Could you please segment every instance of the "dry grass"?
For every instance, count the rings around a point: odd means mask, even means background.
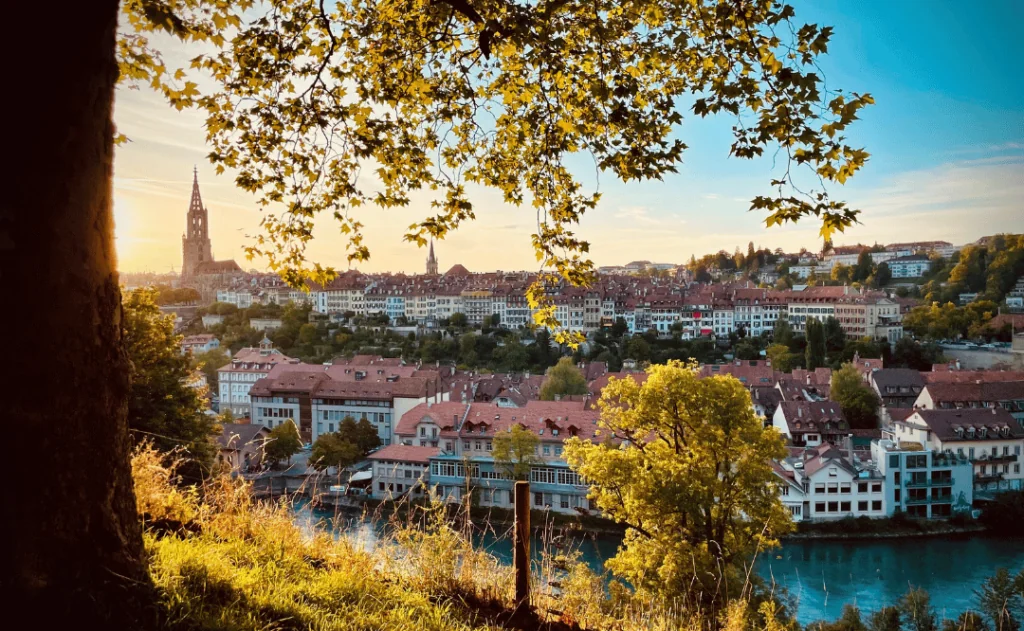
[[[548,528],[543,553],[533,578],[531,611],[512,611],[512,569],[473,545],[470,520],[464,512],[454,514],[438,500],[425,506],[407,505],[391,513],[386,537],[371,551],[324,531],[306,532],[296,524],[294,512],[286,502],[255,501],[247,484],[222,476],[199,490],[176,487],[175,463],[145,446],[133,456],[133,472],[140,514],[147,526],[146,542],[152,578],[160,591],[166,629],[215,629],[229,631],[281,629],[467,630],[505,628],[536,629],[704,630],[715,625],[690,611],[638,600],[622,587],[606,588],[606,578],[593,572],[576,553],[548,545],[556,537]],[[773,612],[755,613],[739,602],[720,623],[734,630],[780,631]]]

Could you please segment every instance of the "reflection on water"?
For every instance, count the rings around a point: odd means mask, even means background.
[[[836,619],[846,603],[857,605],[864,613],[893,604],[912,586],[926,588],[940,617],[954,617],[964,610],[978,607],[974,590],[1000,566],[1015,572],[1024,569],[1024,539],[975,537],[931,537],[844,541],[792,541],[758,560],[757,569],[764,578],[787,590],[798,604],[797,616],[802,625],[820,619]],[[308,505],[297,504],[296,513],[303,527],[310,528],[317,523],[351,539],[368,549],[377,544],[386,526],[381,522],[336,518],[332,513],[309,509]],[[569,548],[579,549],[585,561],[596,571],[603,571],[603,562],[614,555],[619,543],[617,537],[579,537],[567,543]],[[513,561],[509,532],[486,532],[475,537],[475,543],[506,563]],[[542,543],[535,537],[530,548],[535,559],[540,559]]]

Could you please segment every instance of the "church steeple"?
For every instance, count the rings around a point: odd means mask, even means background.
[[[429,254],[426,263],[426,275],[438,275],[438,263],[435,256],[433,241],[431,238],[429,249]]]
[[[186,233],[183,237],[183,257],[182,276],[186,278],[193,275],[197,266],[201,263],[213,260],[211,243],[208,232],[208,213],[202,202],[198,181],[198,171],[194,166],[194,175],[192,191],[187,218]]]

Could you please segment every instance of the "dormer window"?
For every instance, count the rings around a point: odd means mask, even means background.
[[[979,429],[979,437],[982,438],[986,438],[987,436],[987,431],[988,431],[987,427],[983,427]]]
[[[954,431],[958,437],[963,438],[964,434],[964,429],[961,427],[956,427]]]
[[[975,430],[972,426],[967,429],[967,434],[968,438],[974,438],[975,434]]]
[[[1005,438],[1009,436],[1010,428],[1007,426],[1003,426],[1001,432],[1002,430],[1002,434]]]

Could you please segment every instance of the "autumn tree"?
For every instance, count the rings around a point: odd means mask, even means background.
[[[772,344],[766,348],[766,356],[775,370],[782,372],[791,372],[797,365],[798,356],[790,352],[788,347],[782,344]]]
[[[266,458],[274,463],[289,459],[302,448],[302,443],[298,428],[292,419],[287,419],[272,429],[264,447],[264,453]]]
[[[878,425],[877,409],[880,403],[878,396],[872,388],[864,382],[856,367],[851,363],[846,363],[838,370],[833,372],[830,390],[830,399],[839,403],[847,420],[853,429],[876,429]]]
[[[231,362],[231,355],[229,349],[222,347],[217,347],[204,352],[193,355],[193,365],[200,370],[206,377],[211,393],[217,393],[218,369],[225,366]]]
[[[575,395],[587,394],[588,390],[586,379],[580,370],[573,362],[572,358],[564,357],[559,359],[558,363],[547,370],[539,394],[541,400],[555,400],[556,396]]]
[[[349,261],[368,258],[359,212],[370,204],[386,209],[407,205],[416,190],[434,196],[431,216],[411,227],[406,238],[422,245],[474,218],[473,186],[494,187],[512,204],[530,203],[539,217],[533,240],[543,268],[576,285],[593,278],[587,245],[570,228],[599,201],[565,165],[569,155],[593,155],[597,168],[623,180],[662,178],[678,169],[685,146],[676,134],[686,110],[697,116],[720,114],[736,119],[730,154],[751,159],[779,148],[784,164],[771,176],[772,191],[750,201],[771,226],[814,214],[825,237],[853,223],[858,213],[822,190],[791,186],[802,166],[818,181],[842,184],[866,163],[867,153],[846,140],[849,127],[871,96],[826,88],[817,63],[832,37],[832,28],[796,23],[794,9],[782,3],[650,0],[564,0],[519,4],[498,0],[418,0],[382,5],[353,0],[331,3],[283,0],[269,8],[242,1],[58,0],[48,5],[46,36],[58,43],[11,70],[11,85],[33,85],[33,99],[12,104],[10,143],[22,150],[6,196],[0,270],[32,270],[32,274],[7,274],[8,291],[24,308],[17,314],[49,332],[46,340],[17,340],[10,349],[25,371],[64,385],[46,398],[28,388],[15,393],[7,411],[19,420],[20,465],[45,472],[31,489],[13,491],[21,518],[10,527],[19,547],[1,575],[11,597],[42,616],[82,624],[114,617],[124,622],[140,611],[124,593],[145,586],[141,532],[135,520],[127,456],[128,365],[122,347],[111,208],[112,156],[116,136],[111,117],[115,84],[153,87],[175,108],[196,107],[204,114],[212,163],[232,171],[238,186],[257,195],[267,211],[251,249],[294,286],[309,278],[327,282],[334,270],[305,261],[317,214],[334,216],[349,239]],[[175,68],[156,46],[158,33],[203,46],[188,68]],[[541,324],[558,325],[542,288],[547,275],[527,295]],[[38,22],[38,7],[15,2],[5,15],[11,25]],[[3,42],[6,58],[19,58],[27,47],[17,36]],[[374,177],[358,177],[373,163]]]
[[[537,448],[539,444],[539,436],[517,424],[511,426],[510,431],[497,433],[493,440],[493,456],[495,464],[499,469],[514,480],[528,480],[531,467],[539,461],[537,455]]]
[[[775,428],[765,428],[750,406],[750,396],[742,382],[728,375],[700,379],[696,366],[673,361],[649,367],[647,380],[641,385],[631,378],[611,379],[600,400],[600,430],[608,440],[597,445],[574,437],[566,441],[565,454],[569,465],[592,484],[589,496],[608,517],[628,527],[622,547],[607,566],[643,594],[670,599],[674,597],[717,618],[717,606],[741,593],[755,552],[778,546],[778,537],[793,528],[788,513],[780,501],[771,461],[786,456],[783,441]]]
[[[362,457],[358,446],[336,432],[334,433],[321,434],[313,444],[309,460],[310,464],[319,471],[333,466],[340,470],[357,463]]]

